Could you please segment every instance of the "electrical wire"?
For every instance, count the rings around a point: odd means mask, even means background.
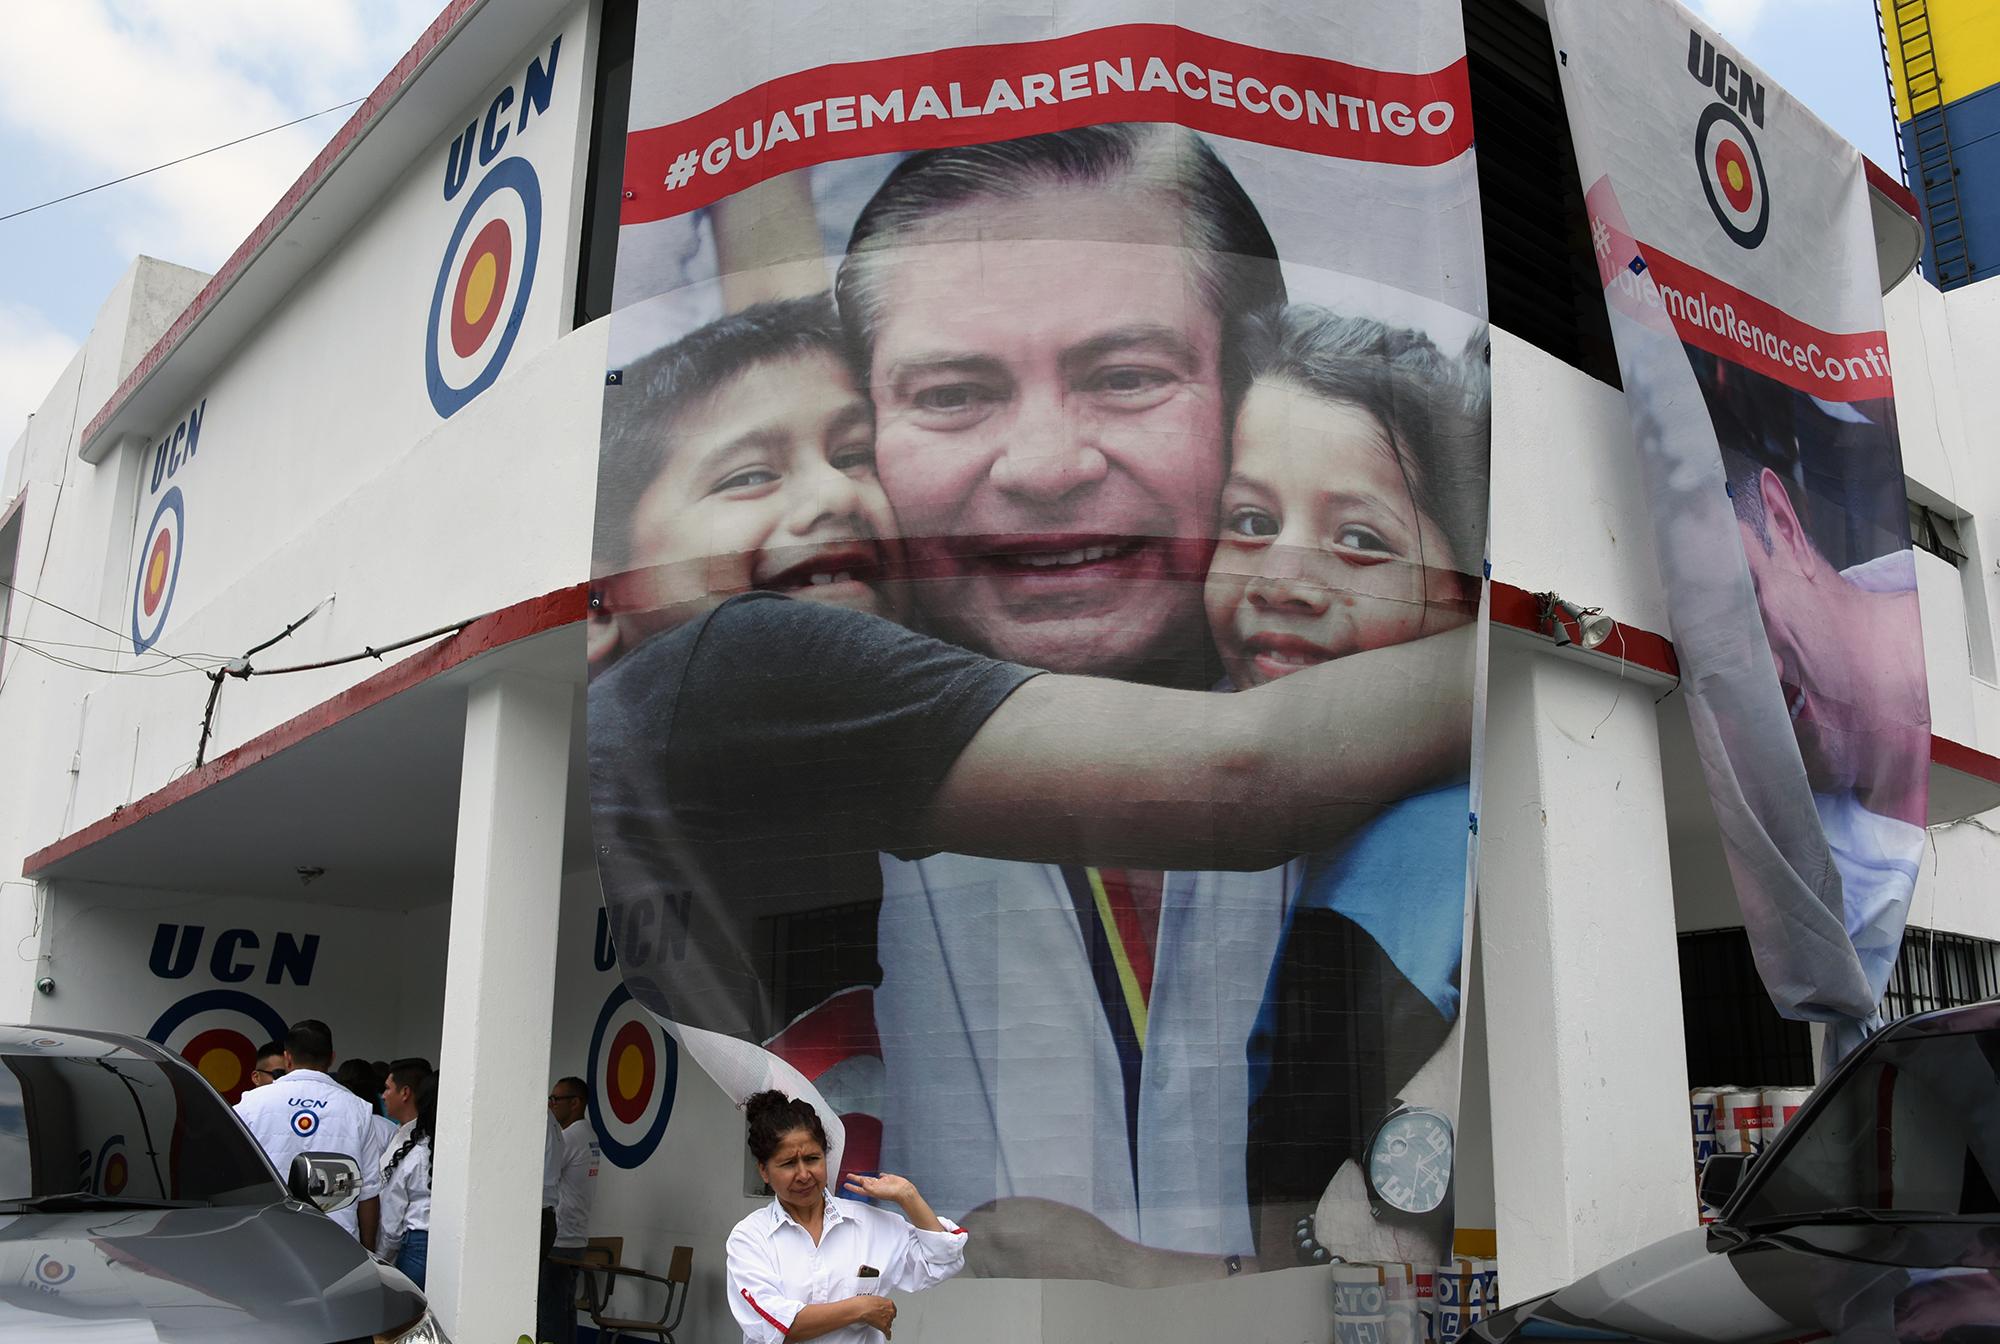
[[[285,637],[320,609],[316,608],[277,636],[257,646],[242,658],[231,660],[226,666],[205,670],[212,683],[203,718],[194,765],[197,769],[206,762],[206,747],[212,732],[212,721],[224,680],[230,676],[246,680],[253,676],[280,675],[325,669],[371,658],[379,661],[384,655],[418,643],[457,633],[473,623],[474,618],[457,621],[380,646],[366,646],[357,653],[306,663],[270,668],[256,668],[248,662],[249,656],[271,646]]]
[[[150,649],[141,654],[134,655],[129,643],[109,645],[60,640],[43,636],[14,635],[0,637],[0,642],[16,642],[36,645],[43,648],[71,649],[83,652],[98,652],[124,656],[128,655],[177,662],[180,658],[209,660],[217,664],[229,661],[230,656],[204,651],[190,651],[178,656],[165,654]]]
[[[207,670],[194,665],[166,668],[157,662],[148,668],[117,669],[95,666],[50,653],[34,644],[10,638],[6,643],[65,667],[82,672],[111,676],[157,677],[180,675],[187,675],[191,672],[206,672]]]
[[[17,643],[24,645],[33,645],[41,649],[70,649],[82,652],[93,652],[117,655],[130,654],[129,646],[107,646],[90,643],[55,640],[39,636],[13,635],[0,638],[0,645]],[[229,656],[202,652],[192,652],[184,656],[195,659],[208,659],[217,664],[229,662]],[[163,655],[155,655],[149,651],[141,657],[157,658],[162,662],[176,661]],[[110,673],[123,669],[104,669]]]
[[[125,639],[126,633],[92,619],[51,600],[22,588],[5,579],[0,579],[0,587],[29,600],[49,607],[119,639]],[[167,651],[154,644],[147,650],[169,659],[186,664],[190,668],[206,673],[209,669],[185,657]]]
[[[247,142],[360,103],[362,99],[349,100],[265,129],[76,191],[0,215],[1,223],[117,185]]]
[[[284,626],[278,633],[254,645],[240,657],[228,661],[223,667],[206,670],[211,683],[204,710],[193,767],[198,768],[204,763],[206,747],[212,732],[213,717],[219,700],[225,674],[247,677],[250,673],[249,658],[289,637],[335,599],[330,593],[302,616]]]
[[[240,672],[224,668],[226,674],[244,677],[277,675],[323,669],[371,658],[379,660],[384,654],[397,651],[405,647],[439,637],[457,633],[472,623],[471,619],[454,622],[378,647],[366,647],[360,652],[320,661],[274,668],[247,668]]]

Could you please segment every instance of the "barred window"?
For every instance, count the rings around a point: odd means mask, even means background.
[[[1926,1011],[2000,998],[2000,942],[1967,936],[1912,928],[1906,931],[1896,967],[1890,977],[1882,1005],[1884,1019],[1892,1020]]]
[[[1731,1084],[1810,1087],[1816,1083],[1808,1024],[1780,1017],[1757,974],[1746,933],[1741,927],[1681,934],[1679,944],[1684,1023],[1690,1084],[1697,1086]]]

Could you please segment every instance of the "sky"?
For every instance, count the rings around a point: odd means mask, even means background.
[[[7,7],[8,37],[0,51],[0,216],[366,95],[427,27],[444,0],[36,0]],[[88,332],[104,299],[137,254],[213,272],[341,127],[351,108],[90,195],[0,222],[0,453],[12,443]],[[1692,8],[1867,155],[1895,176],[1895,143],[1871,0],[1696,0]]]

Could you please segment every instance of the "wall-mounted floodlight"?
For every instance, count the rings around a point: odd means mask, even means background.
[[[1573,645],[1585,649],[1595,649],[1602,645],[1615,629],[1615,622],[1596,607],[1582,607],[1551,592],[1537,594],[1541,631],[1559,645]]]

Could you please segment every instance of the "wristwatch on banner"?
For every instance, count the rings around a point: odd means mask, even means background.
[[[1400,1099],[1376,1128],[1364,1154],[1363,1173],[1374,1216],[1380,1219],[1433,1214],[1443,1207],[1450,1193],[1455,1139],[1449,1118],[1438,1110],[1401,1104]]]

